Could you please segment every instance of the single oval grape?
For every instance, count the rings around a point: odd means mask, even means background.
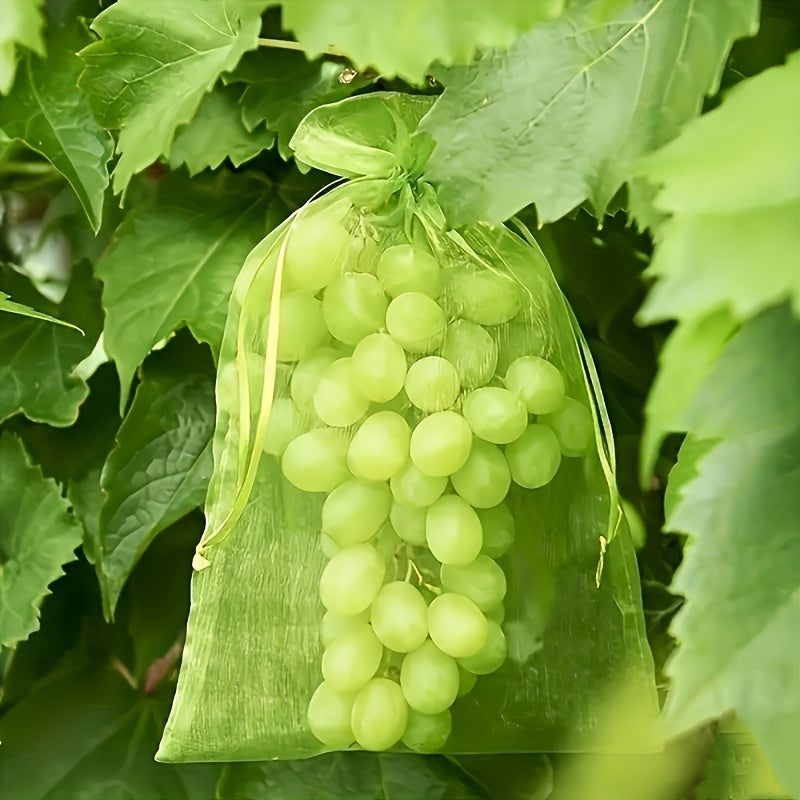
[[[482,325],[497,325],[507,322],[521,310],[526,299],[522,287],[511,277],[488,270],[469,270],[461,268],[455,268],[445,271],[445,305],[452,316],[457,316]]]
[[[429,633],[432,640],[441,651],[455,658],[466,658],[479,652],[487,641],[488,625],[486,618],[475,603],[463,595],[452,593],[443,593],[432,601],[428,610]]]
[[[320,579],[320,597],[325,608],[335,614],[346,616],[359,614],[369,607],[382,585],[385,573],[384,559],[375,548],[368,544],[360,544],[341,549],[325,566]]]
[[[591,413],[583,404],[569,397],[565,397],[561,406],[554,413],[540,417],[540,421],[552,429],[558,441],[562,454],[567,457],[579,457],[586,453],[593,438],[594,428]]]
[[[321,742],[331,748],[342,749],[349,747],[354,740],[351,724],[352,709],[355,699],[355,694],[342,694],[334,690],[330,685],[323,681],[316,689],[309,703],[307,714],[307,718],[311,732]]]
[[[389,305],[386,314],[386,327],[390,335],[404,348],[409,352],[417,354],[426,354],[440,347],[443,340],[446,327],[446,319],[444,311],[433,299],[419,292],[407,292],[394,298]]]
[[[459,682],[458,666],[454,658],[441,651],[431,640],[427,640],[419,647],[406,655],[401,667],[400,678],[400,686],[408,704],[412,709],[427,714],[438,714],[449,708],[457,697]]]
[[[398,536],[403,540],[413,545],[420,546],[426,546],[426,525],[427,509],[406,506],[394,501],[390,513],[390,521]]]
[[[320,639],[324,647],[328,647],[333,641],[352,629],[369,623],[369,611],[368,609],[358,614],[347,616],[337,615],[327,610],[323,616],[320,626]]]
[[[312,214],[301,214],[296,217],[288,230],[282,277],[283,284],[287,291],[300,289],[315,293],[326,286],[340,274],[342,260],[347,249],[350,237],[348,232],[330,212],[323,212]]]
[[[495,444],[507,444],[518,438],[524,431],[528,422],[527,410],[521,400],[513,393],[506,389],[498,387],[483,387],[473,391],[464,399],[462,413],[476,436]]]
[[[471,449],[473,436],[471,428],[463,416],[453,411],[442,411],[429,415],[418,423],[411,434],[410,449],[411,459],[421,472],[432,477],[446,477],[460,469],[466,461]]]
[[[278,326],[278,336],[277,357],[279,361],[296,361],[311,352],[326,340],[328,333],[323,319],[321,303],[310,292],[296,291],[283,296],[280,301],[280,314]]]
[[[406,356],[404,350],[388,333],[374,333],[367,336],[356,345],[352,355],[352,367],[359,390],[372,402],[385,403],[395,398],[403,387],[406,374]]]
[[[388,302],[376,278],[372,275],[360,273],[345,273],[328,286],[323,296],[322,311],[324,322],[333,337],[340,341],[350,345],[355,345],[366,336],[377,331],[384,325]]]
[[[393,411],[380,411],[368,417],[361,425],[354,435],[349,448],[347,458],[348,467],[354,475],[373,481],[387,481],[401,469],[408,459],[411,433],[408,424],[403,417]]]
[[[348,427],[362,418],[369,408],[369,401],[359,390],[352,368],[352,358],[341,358],[329,365],[323,373],[314,397],[314,406],[317,414],[324,423],[332,427]]]
[[[468,671],[459,665],[459,685],[458,696],[460,697],[469,693],[474,687],[477,681],[477,677],[475,674]]]
[[[449,361],[438,356],[428,356],[417,361],[409,367],[405,380],[405,390],[410,401],[419,409],[426,412],[442,411],[452,406],[457,399],[460,389],[460,381],[455,368]]]
[[[430,753],[440,750],[445,744],[450,735],[452,726],[450,710],[445,710],[437,714],[425,714],[410,708],[406,729],[402,737],[402,742],[411,749],[421,753]]]
[[[435,258],[427,252],[410,244],[401,244],[389,248],[382,253],[377,268],[377,275],[386,294],[393,298],[403,293],[418,292],[435,299],[440,295],[442,286],[441,270]]]
[[[507,446],[505,453],[513,480],[522,487],[530,489],[538,488],[550,482],[558,471],[561,460],[561,452],[556,435],[550,427],[536,423],[528,426],[522,436]]]
[[[497,346],[491,335],[481,326],[467,320],[456,320],[448,325],[441,355],[454,365],[463,386],[471,389],[483,386],[494,376],[497,364],[498,354]]]
[[[375,634],[382,644],[393,651],[403,653],[416,649],[424,642],[428,635],[427,618],[427,605],[421,593],[410,584],[403,581],[394,581],[383,586],[372,603],[370,620]]]
[[[377,751],[386,750],[398,742],[406,728],[408,711],[408,707],[399,684],[385,678],[373,678],[358,694],[354,702],[351,717],[351,726],[357,743],[366,750]]]
[[[505,575],[501,567],[494,561],[486,555],[480,555],[473,561],[464,565],[443,564],[440,570],[441,587],[446,591],[463,595],[473,601],[481,611],[485,612],[503,601],[507,590],[507,583]]]
[[[329,492],[350,476],[346,466],[347,441],[342,432],[326,428],[318,428],[303,434],[292,440],[285,449],[281,461],[282,471],[287,480],[299,489],[308,492]]]
[[[420,471],[413,462],[409,461],[399,472],[392,477],[390,482],[391,490],[396,501],[403,505],[415,508],[424,508],[429,506],[443,494],[447,485],[447,478],[430,476]]]
[[[428,509],[425,525],[427,545],[437,560],[444,564],[468,564],[479,555],[482,544],[482,533],[480,520],[474,509],[458,495],[443,495]]]
[[[336,691],[342,693],[353,693],[363,687],[377,672],[383,653],[383,647],[369,624],[360,624],[351,628],[332,641],[322,655],[322,672],[326,682]]]
[[[329,559],[333,557],[341,548],[334,540],[325,533],[321,531],[320,534],[320,548],[324,556]]]
[[[506,504],[502,503],[492,508],[476,510],[482,525],[483,537],[482,553],[492,558],[499,558],[508,552],[513,544],[515,537],[515,523],[513,515]]]
[[[487,635],[485,644],[478,652],[471,656],[459,658],[459,665],[471,672],[478,675],[488,674],[495,671],[501,667],[505,661],[508,653],[508,646],[506,638],[499,624],[493,621],[487,621]]]
[[[337,486],[326,498],[322,508],[322,529],[340,548],[364,542],[372,538],[387,521],[392,503],[392,495],[388,484],[358,479],[351,479]]]
[[[299,361],[295,367],[291,377],[290,390],[291,397],[298,409],[307,414],[314,413],[314,398],[323,374],[330,364],[342,357],[342,353],[333,348],[323,347],[310,352]]]
[[[548,361],[536,356],[524,356],[513,361],[508,368],[505,379],[506,387],[518,395],[525,404],[529,413],[540,415],[554,412],[561,404],[564,398],[565,389],[563,377],[559,369]]]
[[[469,456],[462,468],[453,474],[450,479],[454,489],[463,499],[476,508],[486,508],[495,506],[505,498],[510,487],[511,479],[509,467],[502,451],[496,446],[480,439],[475,439]]]
[[[280,457],[291,441],[301,435],[307,427],[307,421],[290,398],[277,398],[273,402],[270,412],[269,420],[263,442],[263,449],[267,454]]]

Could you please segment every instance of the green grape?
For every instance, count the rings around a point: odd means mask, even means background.
[[[428,509],[426,520],[426,541],[431,552],[440,563],[461,565],[470,563],[479,555],[482,544],[482,533],[480,520],[474,509],[458,495],[443,495]]]
[[[263,449],[267,454],[280,457],[291,441],[303,433],[307,426],[307,421],[290,398],[277,398],[273,402],[270,412],[269,420],[263,442]]]
[[[291,441],[286,448],[281,459],[282,470],[288,481],[301,490],[309,492],[328,492],[344,481],[349,475],[346,465],[347,440],[342,432],[326,428],[318,428],[301,435]]]
[[[530,489],[538,488],[550,482],[556,474],[560,466],[561,456],[558,439],[551,428],[542,424],[531,424],[517,440],[508,445],[505,452],[513,480],[520,486]]]
[[[360,613],[369,607],[383,583],[385,572],[385,564],[382,556],[375,548],[368,544],[358,544],[341,550],[326,564],[320,579],[320,598],[326,609],[336,614],[346,616]]]
[[[427,605],[421,593],[412,585],[403,581],[396,581],[384,584],[372,604],[370,619],[374,633],[384,646],[396,652],[408,652],[417,648],[426,640],[428,632],[427,623]]]
[[[526,428],[528,418],[525,406],[515,394],[506,389],[498,387],[483,387],[473,391],[464,399],[462,413],[476,436],[495,444],[506,444],[518,438]]]
[[[354,435],[348,451],[347,462],[349,468],[354,475],[373,481],[386,481],[396,474],[408,460],[411,433],[408,424],[403,417],[393,411],[380,411],[368,417],[361,425]]]
[[[426,475],[417,468],[410,460],[398,473],[393,476],[390,482],[391,490],[396,501],[403,505],[415,508],[423,508],[427,507],[437,500],[443,493],[447,485],[447,478]]]
[[[313,214],[299,214],[292,223],[288,232],[283,268],[283,284],[288,291],[300,289],[315,293],[326,286],[340,274],[342,260],[347,249],[350,235],[329,210]]]
[[[298,409],[307,414],[314,414],[314,396],[318,388],[322,375],[330,364],[342,357],[342,353],[333,348],[325,347],[314,350],[298,362],[292,374],[290,386],[291,397]]]
[[[540,417],[540,421],[553,430],[558,441],[562,454],[567,457],[577,457],[585,454],[593,438],[594,428],[591,413],[583,404],[569,397],[565,397],[561,406],[554,413]]]
[[[423,508],[405,506],[395,501],[392,505],[390,516],[391,523],[398,536],[403,540],[413,545],[420,546],[426,546],[426,523],[427,509]]]
[[[469,425],[463,416],[453,411],[442,411],[430,415],[420,421],[413,430],[410,442],[410,452],[412,461],[421,472],[432,477],[446,477],[460,469],[466,461],[471,449],[473,436]]]
[[[376,534],[387,520],[392,503],[392,495],[388,484],[358,479],[351,479],[337,486],[326,498],[322,508],[322,529],[340,548],[367,541]]]
[[[343,693],[350,693],[358,691],[375,675],[381,662],[383,647],[369,624],[362,623],[351,627],[330,643],[323,653],[322,662],[322,672],[326,682],[336,691]]]
[[[545,359],[535,356],[524,356],[517,359],[511,363],[506,373],[505,383],[507,388],[517,394],[526,405],[528,412],[535,414],[548,414],[554,411],[561,405],[565,390],[563,377],[558,368]]]
[[[467,320],[454,320],[448,325],[441,355],[454,365],[463,386],[470,389],[479,387],[487,383],[495,374],[498,356],[497,346],[493,338],[483,327]]]
[[[356,742],[365,750],[378,751],[386,750],[398,742],[406,728],[408,709],[402,690],[398,684],[385,678],[373,678],[357,695],[353,705],[351,723]]]
[[[458,396],[460,389],[460,381],[455,368],[450,362],[443,358],[436,356],[428,356],[417,361],[409,367],[405,380],[405,390],[410,401],[418,408],[426,412],[441,411],[452,406]]]
[[[472,691],[477,681],[477,677],[475,674],[468,671],[459,665],[459,682],[458,697],[464,696]]]
[[[320,532],[320,548],[324,556],[329,559],[331,558],[341,549],[339,545],[324,532]]]
[[[450,479],[454,489],[463,499],[476,508],[487,508],[497,505],[505,498],[510,486],[511,478],[508,465],[502,451],[496,446],[479,439],[475,439],[469,456],[462,468],[453,474]]]
[[[430,637],[439,649],[452,657],[461,659],[474,655],[480,651],[486,642],[488,633],[488,624],[486,618],[475,603],[465,596],[454,593],[443,593],[432,601],[428,610],[428,621]]]
[[[324,647],[328,647],[332,642],[351,630],[358,627],[369,623],[370,610],[368,609],[358,614],[347,616],[336,615],[327,610],[323,616],[320,627],[320,638]]]
[[[407,292],[396,297],[391,302],[386,313],[386,327],[390,335],[409,352],[417,354],[426,354],[441,346],[446,328],[446,319],[444,311],[433,299],[419,292]]]
[[[324,744],[331,748],[342,749],[349,747],[354,740],[351,724],[352,710],[356,694],[341,694],[335,691],[328,683],[323,681],[317,688],[309,703],[307,714],[308,724],[313,735]]]
[[[386,294],[393,298],[401,294],[411,292],[419,292],[434,299],[438,297],[442,289],[441,271],[436,259],[426,251],[408,244],[401,244],[389,248],[382,253],[378,264],[377,275]]]
[[[369,402],[359,389],[352,368],[352,358],[341,358],[329,365],[323,373],[314,398],[314,406],[318,416],[324,423],[333,427],[346,427],[354,424],[364,416],[369,406]]]
[[[475,560],[468,564],[462,565],[442,565],[440,572],[441,586],[445,591],[464,595],[474,602],[482,611],[486,612],[498,603],[502,603],[507,587],[506,577],[502,569],[494,560],[484,555],[479,555]]]
[[[469,270],[462,268],[453,268],[445,271],[445,291],[444,296],[445,306],[450,314],[483,325],[496,325],[507,322],[521,310],[525,301],[524,289],[512,278],[486,269],[480,270]]]
[[[360,390],[371,402],[384,403],[396,397],[403,387],[406,374],[406,356],[404,350],[390,335],[383,333],[374,333],[367,336],[356,345],[352,355],[352,368]]]
[[[505,618],[505,607],[502,602],[495,605],[484,611],[484,614],[489,621],[494,622],[499,625],[501,625]]]
[[[338,278],[325,289],[322,304],[322,311],[324,322],[331,334],[338,340],[350,345],[355,345],[364,337],[375,332],[384,325],[388,302],[376,278],[372,275],[360,273],[345,273]]]
[[[515,535],[515,524],[513,515],[507,505],[502,503],[492,508],[476,510],[481,522],[483,533],[483,540],[482,553],[492,558],[499,558],[509,551],[514,541]]]
[[[289,293],[281,298],[279,315],[277,357],[279,361],[296,361],[311,352],[326,340],[327,332],[322,314],[322,304],[308,292],[299,291]]]
[[[431,640],[426,640],[421,646],[406,655],[401,667],[400,678],[400,685],[408,705],[414,710],[427,714],[438,714],[449,708],[457,696],[459,681],[458,666],[454,658],[444,653]]]
[[[459,664],[469,671],[479,675],[488,674],[495,671],[501,667],[505,661],[508,653],[508,646],[506,638],[499,624],[492,621],[487,621],[487,637],[484,646],[472,656],[459,658]]]
[[[519,315],[516,319],[492,330],[498,349],[498,359],[496,371],[498,375],[506,373],[509,367],[517,358],[534,355],[543,355],[552,350],[552,342],[548,335],[548,330],[547,326],[539,324],[538,319],[530,315]]]
[[[450,734],[452,725],[450,710],[445,710],[437,714],[426,714],[410,709],[406,729],[402,737],[402,742],[411,749],[423,753],[430,753],[440,750],[445,744]]]

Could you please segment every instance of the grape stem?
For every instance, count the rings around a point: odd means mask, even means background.
[[[259,46],[270,47],[305,52],[305,49],[302,44],[296,41],[271,38],[258,38],[257,42]],[[329,47],[322,50],[320,54],[349,59],[346,53],[334,47]]]

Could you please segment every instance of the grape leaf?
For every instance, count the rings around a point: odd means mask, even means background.
[[[0,438],[0,645],[10,647],[23,640],[39,627],[39,606],[51,583],[62,574],[62,565],[75,559],[74,551],[81,541],[81,527],[68,511],[68,504],[56,483],[43,477],[39,468],[30,463],[19,439],[7,434]]]
[[[4,0],[0,22],[0,94],[8,94],[14,83],[17,61],[16,46],[25,47],[42,56],[46,53],[42,33],[44,19],[40,8],[45,0]]]
[[[469,60],[479,47],[508,47],[516,36],[541,21],[555,17],[563,10],[563,0],[543,0],[534,3],[527,0],[504,0],[490,5],[480,0],[406,0],[401,3],[374,3],[369,0],[339,0],[335,3],[307,2],[303,0],[283,0],[283,25],[293,31],[309,56],[314,57],[325,52],[333,45],[344,52],[358,68],[373,67],[385,77],[398,76],[412,83],[420,83],[432,61],[450,64]]]
[[[47,42],[47,59],[30,55],[25,58],[13,89],[7,98],[0,98],[0,125],[8,138],[20,141],[49,160],[71,185],[95,231],[100,227],[104,194],[109,182],[107,164],[113,152],[113,140],[110,134],[99,126],[93,116],[87,99],[77,86],[77,80],[83,65],[74,52],[88,41],[87,31],[77,24],[69,27],[51,29]]]
[[[259,179],[227,174],[200,177],[189,181],[175,173],[161,180],[155,199],[134,207],[117,230],[111,246],[96,264],[96,274],[104,281],[103,302],[107,315],[104,342],[106,351],[116,363],[121,383],[121,401],[124,407],[133,374],[153,345],[186,323],[197,339],[218,346],[222,334],[231,287],[245,256],[267,230],[267,185]]]
[[[137,388],[132,405],[117,434],[117,443],[106,461],[100,481],[106,497],[100,512],[100,577],[105,613],[110,618],[126,579],[148,545],[164,529],[203,503],[212,467],[210,441],[214,426],[214,384],[209,374],[196,373],[184,374],[171,362],[165,368],[145,367],[142,381]]]
[[[680,420],[681,427],[694,432],[680,453],[690,461],[670,482],[671,499],[666,529],[690,534],[683,560],[670,590],[687,598],[670,627],[680,645],[666,667],[673,685],[665,710],[665,723],[670,734],[683,732],[734,708],[769,758],[779,780],[793,797],[800,792],[800,767],[796,757],[800,744],[796,722],[800,709],[800,679],[793,650],[785,644],[795,640],[800,626],[800,496],[796,490],[800,482],[800,389],[796,379],[800,358],[800,324],[785,305],[765,312],[745,323],[728,345]]]
[[[14,315],[0,315],[0,422],[20,412],[30,419],[58,426],[68,426],[76,420],[79,407],[88,392],[86,382],[73,374],[74,367],[90,353],[99,334],[102,321],[99,299],[99,285],[94,282],[86,264],[80,264],[76,269],[62,303],[58,307],[37,293],[27,278],[8,268],[0,268],[0,274],[4,287],[21,301],[69,320],[79,326],[87,335],[65,327],[45,324],[38,320]]]
[[[185,163],[191,176],[207,168],[215,169],[227,158],[237,167],[274,145],[275,137],[271,130],[246,128],[242,120],[242,112],[239,103],[242,92],[241,87],[218,86],[205,96],[196,114],[190,122],[177,133],[170,153],[169,164],[172,170]]]
[[[642,161],[641,173],[662,187],[654,201],[656,208],[672,215],[656,233],[658,243],[648,274],[657,280],[640,313],[642,321],[650,322],[706,312],[724,303],[739,320],[790,297],[795,311],[800,313],[800,283],[797,270],[800,247],[800,111],[797,100],[797,88],[800,83],[800,53],[793,54],[784,66],[773,68],[730,89],[719,107],[688,125],[677,139]]]
[[[286,160],[292,155],[289,142],[302,118],[310,111],[320,105],[337,101],[374,82],[375,78],[360,74],[348,83],[340,82],[343,71],[342,62],[329,59],[307,60],[303,54],[287,50],[263,48],[256,52],[245,55],[239,67],[231,77],[231,81],[243,81],[247,83],[241,98],[241,113],[244,124],[252,131],[264,120],[268,129],[277,133],[278,152]]]
[[[437,142],[426,169],[426,178],[439,183],[439,198],[454,226],[478,219],[502,221],[533,201],[541,224],[557,219],[588,198],[599,216],[630,174],[635,159],[675,136],[683,123],[698,113],[704,95],[715,89],[723,63],[733,39],[755,31],[758,7],[756,0],[726,0],[698,5],[694,0],[638,0],[600,24],[592,7],[577,6],[561,19],[548,22],[520,37],[507,53],[485,52],[472,65],[433,70],[446,89],[420,127]]]
[[[170,151],[177,128],[190,121],[197,111],[205,93],[211,89],[221,74],[234,68],[244,52],[255,47],[260,27],[260,15],[266,0],[172,0],[168,3],[142,3],[137,0],[118,0],[94,19],[92,27],[102,39],[81,50],[80,55],[86,66],[79,84],[86,91],[98,121],[107,128],[120,129],[117,150],[120,156],[113,174],[114,192],[124,192],[132,176]]]
[[[26,305],[18,303],[10,299],[10,296],[0,291],[0,311],[19,315],[25,317],[45,321],[70,328],[79,332],[83,333],[79,328],[63,320],[60,320],[52,316],[36,310]]]

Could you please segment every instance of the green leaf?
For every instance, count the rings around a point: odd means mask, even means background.
[[[692,0],[637,0],[612,18],[598,24],[593,5],[575,7],[565,18],[545,23],[519,38],[505,55],[489,50],[468,66],[434,71],[447,89],[420,127],[435,139],[436,147],[427,166],[427,178],[439,183],[440,200],[454,226],[478,219],[502,221],[529,203],[535,203],[541,224],[557,219],[588,198],[600,216],[629,174],[636,159],[674,137],[685,122],[698,113],[704,95],[716,88],[723,63],[733,39],[755,31],[758,7],[756,0],[728,0],[699,4]]]
[[[248,129],[253,131],[263,120],[267,129],[276,133],[279,153],[286,160],[292,155],[289,142],[303,117],[309,112],[320,105],[337,101],[374,82],[375,78],[360,74],[351,81],[344,84],[340,79],[344,68],[341,62],[325,58],[308,61],[303,54],[276,48],[262,48],[245,56],[230,80],[248,83],[241,97],[241,116]]]
[[[120,129],[117,151],[120,155],[113,176],[114,192],[124,192],[132,176],[169,152],[178,127],[190,121],[196,113],[206,92],[211,89],[221,74],[234,68],[244,52],[255,47],[260,27],[260,14],[266,0],[173,0],[168,3],[143,3],[138,0],[118,0],[95,18],[92,27],[101,38],[80,52],[86,67],[79,84],[87,93],[98,120],[107,128]]]
[[[800,766],[796,757],[800,744],[796,722],[800,709],[800,683],[794,650],[786,644],[795,640],[800,624],[800,496],[796,488],[800,485],[800,389],[796,379],[800,356],[800,324],[785,306],[765,312],[746,323],[729,344],[680,421],[681,427],[692,430],[690,467],[670,479],[672,498],[666,529],[690,534],[682,565],[676,573],[671,590],[687,599],[670,627],[680,645],[666,667],[673,684],[664,714],[668,731],[675,735],[734,709],[752,731],[789,795],[800,794]]]
[[[210,442],[213,431],[215,409],[213,379],[206,373],[182,373],[171,361],[163,367],[146,367],[131,407],[117,434],[117,444],[105,464],[100,482],[106,497],[100,513],[101,585],[106,616],[111,616],[124,583],[133,568],[156,535],[193,509],[203,504],[212,467]]]
[[[397,76],[412,83],[421,83],[429,66],[434,60],[446,64],[468,61],[479,48],[509,46],[516,36],[539,22],[557,16],[563,8],[563,0],[543,0],[533,3],[526,0],[505,0],[501,3],[488,4],[480,0],[407,0],[401,3],[374,3],[369,0],[340,0],[336,3],[308,2],[301,0],[282,0],[284,27],[293,31],[309,56],[314,57],[329,51],[331,45],[344,52],[358,68],[373,67],[385,77]]]
[[[0,311],[15,314],[26,317],[45,321],[64,326],[83,333],[78,327],[52,316],[36,310],[26,305],[12,301],[8,295],[0,291]]]
[[[741,320],[789,297],[796,312],[800,312],[800,282],[796,277],[800,247],[800,161],[800,115],[788,112],[797,106],[797,87],[800,82],[800,53],[793,54],[784,66],[773,68],[730,89],[720,107],[689,124],[677,139],[642,161],[641,174],[662,187],[654,201],[656,208],[672,216],[656,233],[658,243],[648,275],[658,279],[640,314],[648,322],[699,314],[724,304]]]
[[[42,33],[44,18],[40,8],[45,0],[4,0],[0,22],[0,94],[8,94],[14,83],[17,61],[16,46],[25,47],[40,55],[44,55],[45,49]]]
[[[263,128],[256,130],[251,126],[245,128],[239,103],[242,92],[241,87],[227,86],[218,86],[205,96],[194,118],[177,132],[168,163],[173,170],[185,163],[191,176],[207,168],[216,169],[227,157],[236,168],[273,145],[276,138],[272,132]]]
[[[86,29],[76,24],[70,27],[52,29],[47,42],[48,58],[26,56],[13,89],[7,98],[0,98],[0,123],[6,136],[20,141],[49,160],[71,185],[95,231],[100,227],[104,194],[109,182],[107,164],[113,152],[113,138],[94,120],[88,101],[76,84],[83,65],[74,52],[89,40]]]
[[[96,265],[96,274],[104,281],[103,302],[107,314],[104,344],[107,353],[116,362],[121,384],[121,403],[125,405],[132,376],[153,345],[183,325],[187,325],[198,340],[208,342],[216,349],[221,339],[231,287],[247,253],[266,232],[267,185],[256,178],[225,174],[188,180],[176,173],[163,179],[153,200],[133,207],[117,230],[112,244]]]
[[[45,309],[80,326],[86,334],[61,326],[44,325],[38,320],[12,315],[0,316],[0,422],[20,412],[32,420],[65,427],[76,421],[79,407],[88,392],[86,382],[73,374],[74,367],[90,353],[99,334],[102,318],[99,303],[99,285],[94,282],[86,265],[77,266],[63,301],[58,308],[35,291],[27,278],[7,268],[0,268],[3,284],[15,297],[29,305]]]
[[[68,511],[68,504],[56,483],[43,477],[40,470],[29,462],[19,438],[5,434],[0,440],[0,645],[13,646],[39,628],[39,605],[48,591],[48,586],[62,574],[62,565],[75,559],[74,550],[81,542],[81,528]]]

